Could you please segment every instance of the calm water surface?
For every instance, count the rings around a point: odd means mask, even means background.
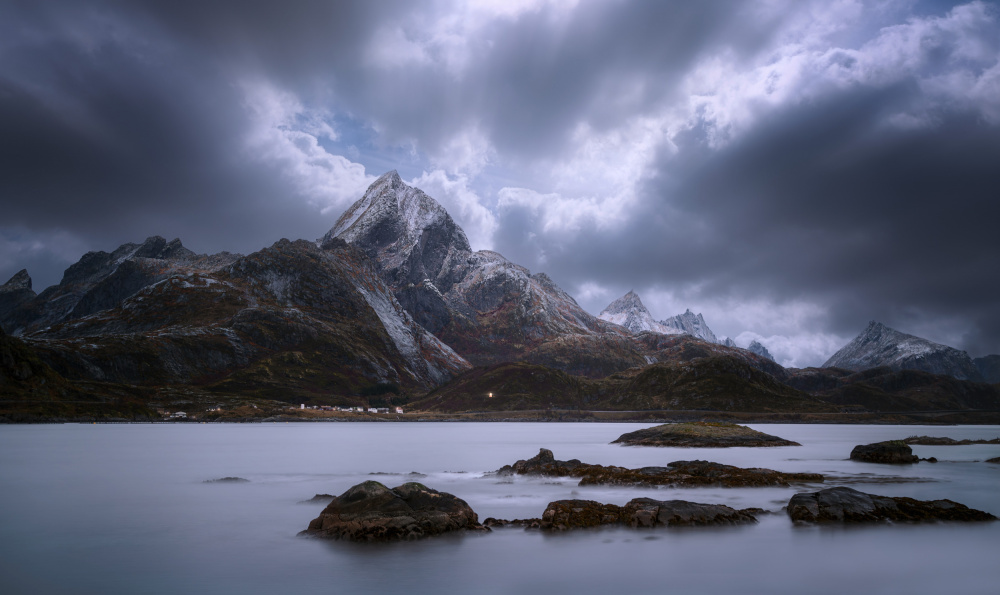
[[[751,427],[803,443],[803,447],[711,449],[625,447],[607,444],[621,434],[651,424],[443,423],[316,423],[308,424],[45,425],[0,427],[0,593],[788,593],[996,594],[1000,583],[1000,523],[849,528],[795,527],[782,513],[763,517],[759,525],[739,528],[638,531],[611,529],[552,535],[507,528],[487,535],[446,536],[415,543],[368,546],[295,537],[324,506],[300,503],[318,493],[338,494],[376,472],[394,474],[374,477],[393,487],[407,480],[402,474],[414,471],[428,475],[421,482],[465,499],[482,518],[537,518],[552,499],[579,498],[622,504],[635,497],[675,498],[779,511],[791,495],[807,488],[721,489],[650,489],[578,487],[573,480],[483,477],[485,473],[550,447],[558,458],[635,467],[696,458],[737,465],[834,475],[827,485],[848,485],[871,493],[927,499],[949,498],[1000,516],[1000,466],[981,461],[1000,455],[1000,446],[912,447],[920,457],[936,456],[941,463],[896,467],[847,461],[853,445],[920,434],[968,439],[1000,436],[1000,426],[931,427],[755,424]],[[249,483],[213,484],[204,481],[227,476],[245,477]]]

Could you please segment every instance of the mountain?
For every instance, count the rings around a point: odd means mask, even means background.
[[[729,354],[707,354],[689,359],[676,359],[634,368],[599,379],[582,378],[543,366],[524,363],[507,363],[471,370],[431,392],[414,406],[441,411],[503,411],[550,408],[621,411],[654,410],[684,410],[762,412],[835,412],[839,408],[786,385],[770,375]]]
[[[13,335],[28,334],[61,322],[77,319],[114,306],[140,289],[173,275],[212,271],[235,260],[240,255],[223,252],[215,255],[198,255],[184,247],[178,238],[168,242],[162,237],[152,236],[140,244],[130,243],[124,244],[112,252],[88,252],[76,263],[67,269],[60,283],[26,299],[6,306],[0,302],[0,325]],[[30,291],[30,278],[25,270],[14,277],[26,279]]]
[[[36,293],[32,289],[32,281],[26,270],[22,269],[11,278],[4,285],[0,286],[0,313],[11,312],[26,303],[31,301],[36,297]]]
[[[4,320],[15,319],[25,345],[62,377],[78,380],[156,387],[175,385],[193,386],[212,392],[292,400],[350,397],[382,385],[396,392],[422,392],[469,368],[469,363],[417,324],[394,298],[365,254],[341,241],[330,241],[324,250],[313,242],[284,240],[251,255],[195,255],[177,243],[153,238],[140,245],[128,243],[111,253],[89,253],[67,270],[62,282],[8,313],[0,312]]]
[[[661,325],[669,329],[673,329],[677,332],[684,333],[701,338],[712,343],[718,343],[720,342],[708,326],[701,313],[694,315],[689,308],[682,314],[676,315],[670,318],[660,321]]]
[[[441,205],[420,190],[406,185],[394,170],[380,176],[319,242],[321,246],[340,239],[363,251],[376,263],[381,277],[413,319],[474,365],[488,365],[508,361],[534,361],[580,375],[601,376],[646,362],[641,349],[625,331],[586,312],[544,273],[534,274],[491,250],[472,251],[466,236]]]
[[[639,333],[649,331],[667,335],[686,334],[697,337],[713,343],[722,343],[710,329],[701,314],[695,315],[689,309],[684,313],[659,321],[655,321],[636,293],[630,290],[627,294],[615,300],[600,313],[599,318],[624,327],[633,333]]]
[[[769,352],[764,345],[753,339],[747,349],[751,352],[766,358],[770,360],[774,361],[773,357]]]
[[[912,369],[896,370],[889,367],[877,367],[856,372],[841,368],[812,368],[789,370],[785,383],[825,401],[842,407],[846,410],[883,412],[997,410],[1000,406],[1000,387]]]
[[[615,300],[610,304],[599,314],[599,318],[624,327],[634,333],[649,331],[670,335],[683,333],[685,330],[672,326],[667,326],[655,321],[636,293],[630,290],[627,294]]]
[[[880,367],[887,367],[893,370],[919,370],[935,374],[950,376],[962,380],[982,381],[982,375],[966,352],[897,331],[872,320],[863,332],[833,355],[822,367],[829,368],[841,368],[854,371],[859,371]]]

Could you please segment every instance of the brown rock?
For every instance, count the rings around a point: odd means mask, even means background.
[[[866,462],[889,464],[907,464],[919,462],[919,457],[913,455],[910,446],[901,440],[894,440],[864,445],[855,446],[850,455],[850,459]]]
[[[701,486],[744,487],[788,486],[790,482],[823,482],[822,474],[798,473],[787,473],[761,468],[743,468],[705,461],[675,461],[664,467],[647,467],[636,469],[613,466],[594,465],[583,463],[578,460],[560,461],[555,459],[552,451],[542,448],[536,457],[526,460],[520,460],[499,470],[500,476],[517,474],[560,477],[580,477],[579,485],[658,486],[688,487]]]
[[[790,499],[786,512],[793,521],[807,523],[873,523],[889,521],[900,522],[952,521],[984,521],[997,520],[992,514],[970,508],[950,500],[921,501],[905,497],[890,497],[868,494],[846,487],[835,487],[811,493],[798,493]]]
[[[413,540],[451,531],[466,530],[489,530],[478,523],[478,515],[464,501],[450,494],[437,491],[413,481],[391,489],[376,481],[366,481],[351,488],[333,500],[302,534],[355,541],[378,542]]]
[[[704,504],[679,500],[658,501],[648,498],[636,498],[622,507],[588,500],[563,500],[551,502],[543,513],[540,528],[547,531],[560,531],[609,525],[621,525],[636,528],[648,528],[670,526],[710,526],[751,524],[757,522],[752,510],[736,510],[724,505]]]

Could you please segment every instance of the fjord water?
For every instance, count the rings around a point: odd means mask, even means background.
[[[923,499],[949,498],[1000,516],[1000,466],[981,461],[1000,455],[1000,445],[913,447],[916,454],[942,461],[901,467],[860,463],[846,460],[853,445],[922,434],[955,438],[992,438],[1000,435],[999,426],[934,427],[753,424],[753,428],[803,443],[801,447],[708,449],[625,447],[608,444],[621,434],[650,424],[460,423],[318,423],[282,424],[41,425],[0,427],[0,593],[757,593],[995,593],[1000,580],[1000,523],[796,528],[780,510],[794,492],[820,487],[653,489],[578,487],[573,479],[491,477],[483,473],[536,454],[540,446],[552,449],[557,458],[634,467],[694,459],[833,475],[826,485],[849,485],[866,492]],[[759,525],[737,528],[581,531],[558,535],[504,528],[485,535],[444,536],[414,543],[361,545],[296,537],[324,505],[300,503],[318,493],[338,494],[366,478],[397,486],[413,471],[427,475],[418,481],[465,499],[482,518],[537,518],[550,500],[580,498],[620,504],[639,496],[765,508],[780,514],[763,516]],[[249,479],[247,483],[204,483],[228,475]]]

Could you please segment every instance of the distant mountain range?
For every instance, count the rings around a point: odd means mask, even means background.
[[[689,310],[682,314],[660,321],[655,321],[637,294],[633,290],[612,302],[600,313],[599,318],[622,326],[634,333],[653,332],[669,335],[684,334],[698,337],[713,343],[721,343],[708,326],[701,314],[695,315]]]
[[[67,269],[60,283],[36,294],[27,271],[19,271],[0,291],[0,407],[27,407],[39,415],[78,415],[87,402],[125,415],[167,400],[196,403],[250,397],[325,404],[364,404],[372,395],[404,401],[425,396],[426,407],[511,407],[510,399],[483,403],[471,397],[481,382],[504,384],[503,375],[519,378],[522,404],[540,405],[543,399],[530,388],[557,390],[542,378],[559,379],[574,406],[620,409],[663,408],[830,411],[854,408],[923,408],[926,378],[907,377],[875,386],[854,371],[884,365],[889,373],[917,366],[932,374],[954,376],[959,383],[996,377],[1000,355],[972,361],[962,352],[874,325],[828,362],[829,369],[787,370],[775,363],[765,347],[755,341],[745,350],[715,336],[701,315],[690,311],[656,322],[633,291],[616,300],[597,317],[586,312],[544,273],[533,273],[492,251],[472,251],[464,232],[436,200],[405,184],[394,170],[378,178],[320,241],[283,240],[252,254],[195,255],[178,241],[155,237],[108,252],[89,252]],[[961,410],[992,402],[994,388],[973,389],[961,384],[964,397],[942,397],[933,404]],[[951,386],[930,376],[939,393]]]
[[[833,355],[822,367],[839,368],[856,371],[885,367],[895,370],[918,370],[936,374],[947,375],[962,380],[999,382],[989,364],[998,356],[980,357],[981,363],[974,360],[965,352],[921,338],[894,330],[876,321],[871,321],[864,331]]]

